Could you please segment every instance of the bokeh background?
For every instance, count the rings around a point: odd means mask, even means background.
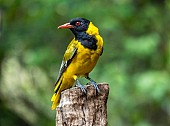
[[[53,92],[54,85],[59,69],[62,58],[66,47],[73,37],[72,33],[68,30],[60,30],[56,27],[66,22],[75,17],[84,17],[92,21],[100,29],[100,33],[103,38],[105,43],[104,48],[104,52],[97,65],[90,75],[96,82],[107,82],[110,86],[110,92],[108,102],[108,126],[170,126],[170,0],[110,0],[106,1],[86,0],[81,1],[79,0],[1,0],[0,3],[0,126],[55,126],[55,111],[50,111],[51,103],[50,99]]]

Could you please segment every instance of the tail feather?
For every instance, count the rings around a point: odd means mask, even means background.
[[[57,107],[60,101],[61,94],[61,90],[62,92],[61,88],[63,77],[61,77],[59,81],[56,83],[54,91],[55,92],[52,97],[51,99],[52,103],[53,101],[51,109],[54,110],[56,107],[56,105]]]
[[[75,81],[74,78],[69,77],[65,77],[64,73],[57,82],[55,86],[54,93],[51,99],[52,103],[53,101],[51,109],[53,110],[59,105],[61,96],[61,91],[65,90],[66,89],[71,88]]]
[[[51,109],[54,110],[56,107],[57,106],[59,105],[60,99],[60,92],[56,93],[54,93],[51,99],[52,103],[53,101]]]

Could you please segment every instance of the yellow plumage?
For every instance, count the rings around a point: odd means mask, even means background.
[[[68,46],[65,52],[62,63],[60,69],[57,81],[55,87],[54,92],[55,92],[52,97],[51,100],[53,102],[52,106],[52,110],[56,108],[60,101],[60,97],[61,91],[62,91],[66,89],[71,88],[78,77],[88,77],[88,75],[92,70],[95,66],[99,58],[102,53],[103,49],[103,40],[101,36],[99,35],[98,28],[93,25],[90,21],[86,29],[83,34],[91,36],[95,38],[96,42],[96,47],[92,48],[89,43],[90,43],[91,38],[90,38],[86,40],[86,36],[82,39],[84,35],[82,35],[82,38],[77,37],[77,31],[72,31],[75,35],[75,37]],[[60,26],[62,28],[70,28],[70,30],[76,29],[75,27],[81,27],[79,25],[77,26],[76,25],[77,22],[84,20],[86,20],[87,19],[79,18],[75,18],[77,19],[73,19],[69,24]],[[86,45],[87,43],[87,47],[82,44],[83,43],[78,40],[83,40]],[[93,41],[93,44],[90,44],[93,45],[94,43]],[[72,22],[72,26],[71,24]],[[84,40],[85,38],[85,42]]]

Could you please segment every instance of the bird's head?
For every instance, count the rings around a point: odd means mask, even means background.
[[[75,18],[69,21],[71,22],[67,23],[66,23],[58,27],[59,28],[66,28],[70,29],[73,33],[75,35],[76,35],[82,32],[86,32],[89,26],[90,22],[90,21],[84,18]]]

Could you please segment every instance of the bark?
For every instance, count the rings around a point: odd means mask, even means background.
[[[56,111],[56,126],[106,126],[107,124],[107,100],[109,92],[109,88],[108,84],[104,83],[100,84],[98,84],[99,90],[100,88],[100,93],[98,94],[96,94],[96,92],[93,86],[92,85],[88,85],[86,86],[87,92],[87,94],[85,94],[79,89],[81,88],[76,87],[69,89],[66,90],[61,93],[61,97],[60,104],[57,108]]]

